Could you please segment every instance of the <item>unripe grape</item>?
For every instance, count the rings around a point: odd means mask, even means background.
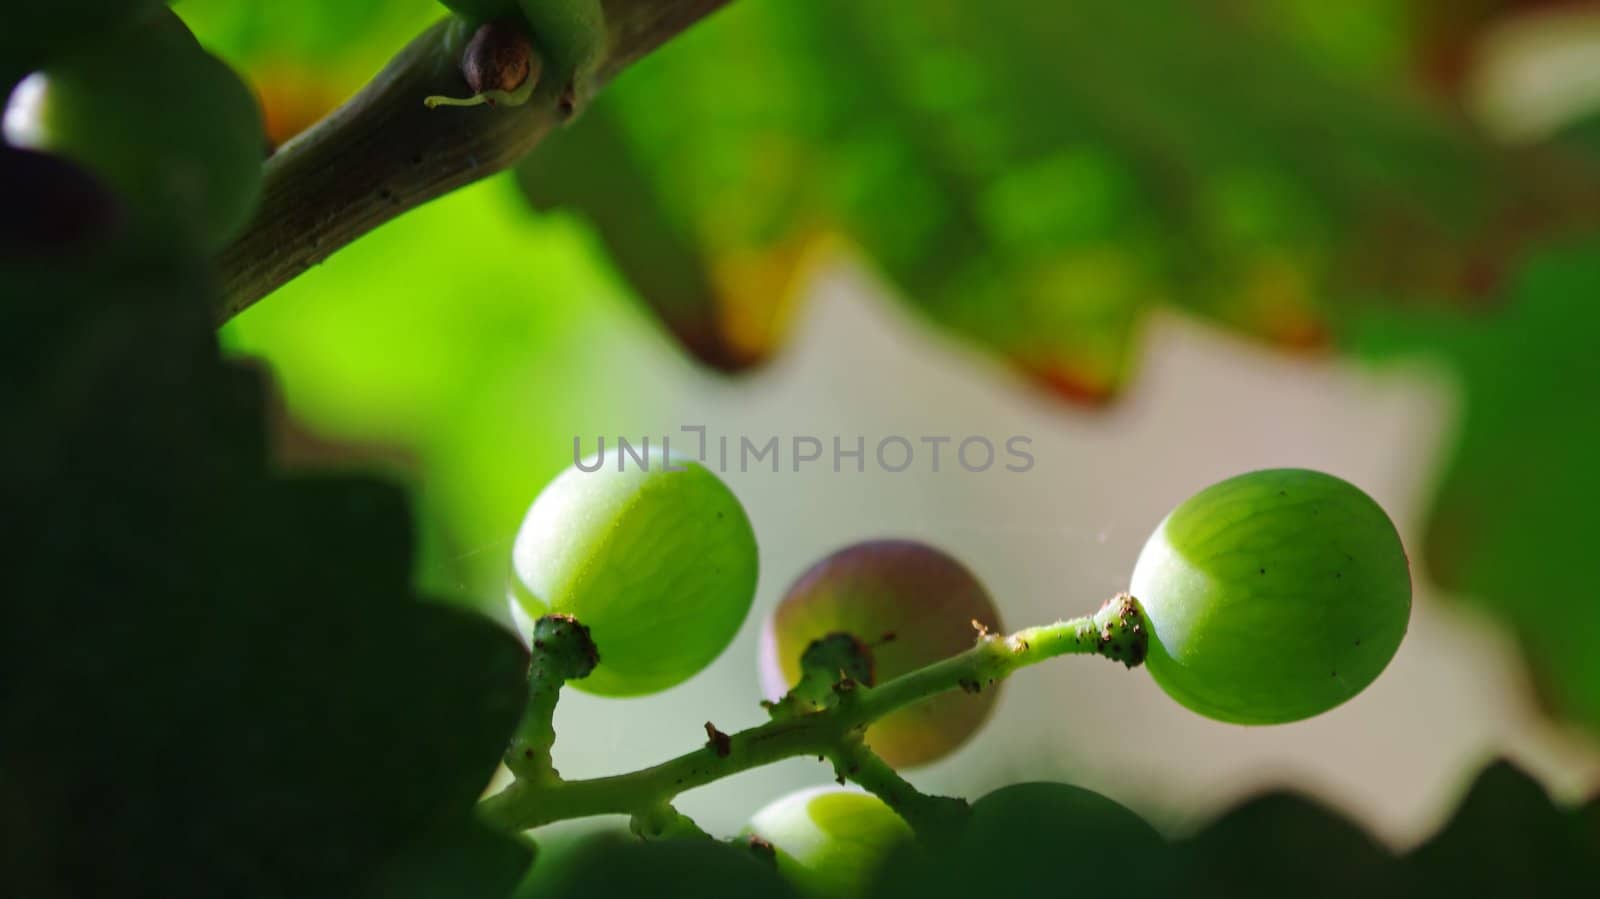
[[[986,589],[964,565],[939,550],[915,541],[883,540],[854,544],[823,559],[795,581],[764,625],[759,661],[763,691],[775,701],[801,678],[800,658],[810,642],[836,631],[852,634],[871,645],[878,683],[967,650],[975,641],[974,621],[994,632],[1000,629],[1000,617]],[[873,724],[865,736],[869,746],[892,765],[903,767],[926,763],[947,755],[977,731],[989,714],[996,696],[996,685],[976,685],[975,691],[944,694],[892,713]]]
[[[472,23],[520,16],[519,0],[440,0],[444,5]]]
[[[580,844],[541,855],[516,895],[521,899],[730,899],[789,899],[795,894],[786,880],[766,861],[756,858],[748,849],[705,838],[640,841],[602,833],[583,840]]]
[[[0,96],[12,86],[12,79],[44,65],[61,53],[68,52],[99,34],[114,31],[151,14],[165,4],[165,0],[9,0],[5,9],[5,27],[0,29]]]
[[[265,140],[259,108],[251,91],[225,63],[203,50],[177,15],[162,9],[121,29],[103,35],[50,62],[42,71],[30,75],[13,93],[4,112],[4,136],[11,144],[61,155],[93,172],[127,201],[134,231],[141,239],[159,244],[174,241],[213,250],[225,245],[249,217],[259,195]]]
[[[1166,844],[1162,837],[1138,815],[1107,796],[1064,783],[1031,782],[1005,786],[975,801],[965,825],[950,846],[909,845],[898,850],[879,874],[874,896],[920,899],[1000,894],[1023,897],[1093,894],[1144,896],[1176,894],[1152,889],[1164,872]]]
[[[1146,667],[1170,696],[1194,711],[1219,720],[1251,725],[1289,722],[1320,714],[1355,696],[1379,675],[1396,652],[1407,627],[1411,596],[1408,562],[1395,528],[1383,510],[1361,490],[1336,477],[1303,469],[1254,471],[1213,485],[1184,502],[1156,528],[1137,561],[1130,588],[1151,625]]]
[[[962,839],[964,849],[991,860],[1001,854],[1013,853],[1031,843],[1037,845],[1071,845],[1086,849],[1121,845],[1135,851],[1162,845],[1164,840],[1145,820],[1121,804],[1097,792],[1065,783],[1040,781],[1007,785],[976,800]],[[1024,828],[1035,836],[1022,836]]]
[[[533,619],[552,613],[570,615],[590,629],[600,662],[588,677],[571,683],[584,691],[611,696],[639,695],[672,687],[699,672],[728,646],[748,612],[757,582],[758,552],[753,531],[741,503],[715,475],[699,464],[651,449],[645,466],[615,451],[568,469],[543,489],[530,508],[514,543],[510,606],[525,636],[531,633]]]
[[[804,893],[817,896],[847,896],[859,894],[892,849],[912,839],[912,831],[904,820],[875,795],[836,785],[802,789],[769,803],[752,817],[745,832],[770,844],[776,853],[779,872]]]

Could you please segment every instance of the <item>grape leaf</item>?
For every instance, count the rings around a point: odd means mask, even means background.
[[[1599,834],[1573,809],[1556,806],[1537,782],[1508,762],[1498,761],[1481,772],[1446,826],[1406,858],[1408,896],[1578,896],[1590,891],[1600,874]]]
[[[802,6],[733,8],[650,59],[608,91],[604,124],[580,121],[546,161],[530,160],[534,186],[561,191],[561,205],[593,217],[640,293],[701,360],[725,369],[772,351],[790,315],[782,298],[803,269],[785,249],[807,245],[806,232],[845,234],[925,315],[995,352],[1059,393],[1086,402],[1106,402],[1134,376],[1139,325],[1150,308],[1170,302],[1285,347],[1321,347],[1344,331],[1351,313],[1375,302],[1477,308],[1530,240],[1583,221],[1600,176],[1588,163],[1501,151],[1445,110],[1420,101],[1397,76],[1340,79],[1306,56],[1315,49],[1249,19],[1172,0],[1138,5],[1099,0],[1057,7],[1011,0],[982,5],[936,0],[903,17],[879,4],[829,0]],[[755,257],[758,289],[738,291],[675,276],[668,292],[650,282],[653,268],[697,272],[699,280]],[[626,160],[627,190],[587,167],[592,159]],[[759,319],[764,340],[750,341],[729,323]]]
[[[229,61],[252,85],[260,98],[267,138],[276,147],[318,121],[351,95],[384,64],[395,51],[449,12],[436,0],[279,0],[269,3],[240,3],[235,0],[184,0],[174,8],[210,51]]]
[[[1588,510],[1600,501],[1600,471],[1594,464],[1594,447],[1600,444],[1600,417],[1594,414],[1595,397],[1600,396],[1600,362],[1591,337],[1600,327],[1600,312],[1590,300],[1600,289],[1600,264],[1593,239],[1541,252],[1519,274],[1503,307],[1491,315],[1464,321],[1433,315],[1375,315],[1353,334],[1352,347],[1375,358],[1416,357],[1443,359],[1458,373],[1466,404],[1456,444],[1447,460],[1428,515],[1423,559],[1432,579],[1493,615],[1517,636],[1544,697],[1556,711],[1600,731],[1600,603],[1596,602],[1600,560],[1590,549]]]
[[[451,821],[408,846],[384,868],[363,894],[374,899],[437,899],[442,896],[457,899],[485,899],[510,896],[529,873],[531,844],[491,829],[477,821]]]
[[[1292,791],[1272,791],[1249,798],[1211,820],[1193,835],[1168,845],[1139,838],[1087,813],[1077,820],[1020,816],[982,852],[908,850],[888,863],[870,894],[876,897],[969,897],[984,884],[1031,894],[1069,895],[1110,893],[1135,899],[1183,895],[1199,899],[1251,897],[1586,896],[1600,862],[1600,802],[1576,810],[1554,804],[1536,782],[1507,762],[1496,762],[1481,771],[1457,810],[1435,835],[1407,856],[1399,858],[1358,824],[1320,802]]]
[[[589,222],[636,295],[698,360],[722,371],[740,371],[769,355],[787,327],[796,279],[825,225],[815,193],[822,138],[791,107],[797,100],[825,107],[831,102],[827,84],[809,79],[807,21],[778,7],[751,4],[709,34],[700,26],[675,39],[669,53],[653,53],[629,73],[630,91],[605,90],[577,124],[551,136],[519,168],[518,181],[536,208],[560,208]],[[728,65],[758,68],[769,78],[732,81],[703,63],[702,53],[711,53]]]
[[[53,56],[70,50],[98,32],[109,32],[162,5],[170,0],[20,0],[7,6],[6,28],[0,32],[0,96],[8,95],[12,86],[25,74],[46,64]]]
[[[724,339],[714,303],[716,289],[701,253],[690,237],[677,230],[664,211],[654,183],[637,165],[609,105],[603,99],[585,114],[583,126],[550,135],[539,153],[533,155],[517,169],[518,184],[535,207],[548,210],[580,203],[584,217],[602,238],[617,269],[672,334],[697,357],[719,369],[734,371],[747,364]]]
[[[0,446],[0,490],[9,597],[0,630],[0,810],[0,893],[21,896],[346,896],[370,881],[392,860],[415,855],[419,841],[467,820],[522,709],[526,652],[510,633],[470,613],[421,601],[411,594],[411,525],[404,496],[393,485],[354,476],[277,477],[268,466],[260,378],[219,358],[205,273],[193,263],[130,254],[119,244],[95,240],[43,254],[0,251],[0,410],[13,437]]]
[[[1320,803],[1294,793],[1278,792],[1259,795],[1229,810],[1179,847],[1179,859],[1175,864],[1185,891],[1204,896],[1231,897],[1262,896],[1336,897],[1392,895],[1395,867],[1393,856],[1359,826]]]

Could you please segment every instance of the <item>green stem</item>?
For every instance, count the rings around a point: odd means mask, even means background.
[[[850,633],[834,632],[812,641],[802,653],[800,680],[778,701],[762,703],[773,719],[780,719],[822,710],[839,702],[842,696],[851,695],[858,685],[873,685],[874,667],[872,648]]]
[[[650,840],[691,838],[698,839],[712,839],[712,837],[690,818],[680,812],[670,804],[663,804],[634,813],[630,823],[631,832],[643,839]]]
[[[426,97],[464,95],[471,92],[459,70],[461,54],[472,32],[465,21],[451,16],[419,35],[355,96],[303,134],[284,144],[264,165],[261,204],[241,235],[215,259],[223,304],[216,314],[220,325],[371,230],[424,203],[506,169],[529,153],[550,130],[565,123],[568,113],[552,94],[544,102],[470,109],[426,108]],[[607,52],[594,78],[604,84],[630,64],[730,0],[604,0]]]
[[[825,710],[766,722],[657,765],[630,773],[592,779],[543,783],[519,779],[503,791],[480,802],[479,809],[486,820],[506,830],[524,830],[563,820],[606,814],[636,814],[668,803],[679,794],[729,776],[789,758],[804,756],[833,757],[858,739],[868,725],[896,710],[952,689],[983,690],[1016,670],[1064,654],[1103,654],[1132,666],[1143,660],[1143,617],[1132,597],[1120,596],[1107,603],[1097,614],[1027,629],[1005,636],[983,635],[972,649],[872,688],[858,687],[849,699]]]
[[[831,758],[839,779],[852,781],[876,796],[903,818],[916,834],[932,845],[946,841],[956,833],[970,810],[968,803],[961,799],[922,793],[861,741],[857,740],[836,749]]]
[[[504,755],[504,762],[519,780],[546,781],[555,780],[558,776],[553,764],[551,753],[555,740],[553,717],[565,679],[552,670],[538,666],[537,655],[529,679],[529,695],[524,716]]]
[[[546,614],[533,624],[529,672],[529,691],[524,715],[503,756],[503,760],[519,781],[546,784],[559,782],[559,775],[553,765],[551,753],[556,737],[553,720],[561,689],[568,680],[586,678],[598,662],[599,656],[588,629],[571,616]]]

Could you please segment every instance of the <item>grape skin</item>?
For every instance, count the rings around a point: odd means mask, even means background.
[[[822,896],[841,896],[859,893],[884,858],[897,847],[911,840],[913,834],[906,822],[877,797],[854,788],[838,786],[823,786],[798,790],[772,802],[753,815],[745,832],[771,843],[777,855],[779,872],[807,894]]]
[[[176,14],[161,8],[127,26],[78,45],[23,81],[6,102],[0,128],[9,144],[61,155],[97,175],[123,199],[134,219],[130,230],[152,245],[195,245],[211,251],[222,248],[243,226],[259,199],[264,136],[260,110],[253,94],[233,70],[203,49]]]
[[[874,895],[889,899],[919,899],[1000,895],[1026,897],[1095,895],[1142,896],[1179,896],[1182,892],[1155,888],[1163,877],[1166,842],[1149,823],[1115,800],[1083,788],[1059,782],[1025,782],[1002,787],[978,799],[953,845],[937,846],[922,844],[901,847],[879,873]]]
[[[1411,589],[1408,563],[1397,532],[1382,508],[1358,488],[1329,474],[1299,469],[1256,471],[1215,484],[1183,503],[1156,528],[1136,563],[1131,590],[1149,619],[1151,634],[1147,666],[1157,683],[1178,702],[1210,718],[1241,724],[1283,723],[1318,715],[1350,699],[1375,680],[1398,649],[1409,619]]]
[[[779,698],[800,678],[800,656],[811,641],[837,631],[850,633],[872,646],[878,683],[967,650],[976,640],[974,620],[995,633],[1002,629],[999,615],[986,589],[964,565],[939,549],[910,540],[876,540],[850,545],[824,558],[798,578],[763,625],[759,664],[763,691],[771,701]],[[906,767],[929,763],[952,753],[984,724],[997,696],[998,683],[970,692],[946,694],[895,712],[873,724],[865,738],[870,747],[893,766]]]
[[[758,553],[754,533],[743,507],[723,482],[703,466],[674,456],[671,462],[682,471],[670,471],[659,449],[652,449],[648,472],[629,458],[620,472],[614,450],[596,472],[571,467],[542,490],[524,520],[514,545],[510,597],[511,612],[526,637],[534,619],[551,612],[571,615],[590,628],[601,659],[591,675],[573,685],[588,692],[612,696],[642,695],[671,687],[698,673],[728,646],[748,613],[757,583]]]

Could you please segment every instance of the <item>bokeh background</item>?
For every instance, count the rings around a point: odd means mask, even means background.
[[[1350,812],[1399,847],[1429,834],[1487,759],[1509,754],[1565,799],[1600,788],[1600,568],[1588,512],[1600,506],[1600,362],[1599,207],[1600,3],[1497,0],[1181,0],[1048,2],[927,0],[738,0],[625,74],[522,167],[414,211],[340,253],[227,326],[226,346],[271,368],[280,389],[275,428],[283,465],[385,470],[414,489],[425,590],[502,617],[510,541],[539,486],[572,461],[574,439],[679,435],[683,425],[785,444],[782,469],[725,472],[752,517],[764,555],[757,605],[733,646],[699,678],[643,701],[563,697],[556,763],[569,776],[619,772],[698,745],[708,716],[726,731],[759,722],[755,634],[787,584],[820,555],[858,538],[911,535],[947,548],[980,574],[1012,626],[1083,613],[1123,586],[1144,538],[1170,507],[1207,483],[1253,467],[1320,467],[1360,484],[1392,513],[1412,555],[1417,597],[1409,639],[1378,684],[1344,707],[1309,722],[1257,730],[1210,723],[1169,702],[1142,673],[1086,659],[1055,662],[1010,681],[991,725],[953,757],[910,774],[919,787],[974,796],[1012,780],[1068,779],[1120,799],[1175,834],[1261,786],[1294,784]],[[174,8],[258,89],[274,142],[287,141],[359,87],[409,37],[444,11],[431,0],[180,0]],[[1036,466],[1024,473],[917,464],[905,473],[788,467],[790,437],[1030,437]],[[823,766],[796,760],[691,793],[680,806],[712,830],[730,832],[770,797],[829,778]]]

